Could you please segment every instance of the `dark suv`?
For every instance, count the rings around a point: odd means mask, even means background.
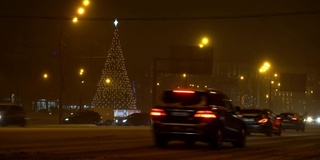
[[[232,142],[235,147],[244,147],[246,142],[246,124],[235,114],[236,108],[232,104],[230,99],[223,93],[217,90],[168,90],[164,92],[162,99],[162,105],[155,106],[151,109],[152,125],[155,143],[159,147],[165,147],[169,141],[177,140],[184,141],[186,144],[191,145],[198,141],[206,142],[212,147],[218,149],[222,147],[222,142]]]
[[[0,104],[0,124],[1,126],[14,125],[19,125],[22,127],[24,127],[25,126],[27,122],[27,118],[26,113],[22,106],[16,104],[8,103],[3,103],[5,104]]]
[[[102,123],[102,116],[97,112],[89,110],[83,110],[85,111],[78,112],[78,113],[74,115],[69,117],[65,117],[63,120],[63,124],[90,124],[101,125]]]

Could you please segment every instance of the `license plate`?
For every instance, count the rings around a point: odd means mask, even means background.
[[[189,116],[189,113],[185,112],[171,112],[171,115],[174,116]]]
[[[251,118],[245,118],[244,121],[247,122],[254,122],[255,120]]]

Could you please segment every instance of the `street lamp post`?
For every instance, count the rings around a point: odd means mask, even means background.
[[[187,88],[187,74],[185,73],[182,75],[184,79],[184,87]]]
[[[80,69],[79,76],[80,74],[80,80],[81,78],[80,82],[80,86],[79,101],[79,111],[81,112],[83,107],[82,106],[82,93],[84,81],[83,79],[84,69]]]
[[[47,87],[48,84],[45,84],[44,91],[45,89],[44,93],[45,107],[47,112],[49,110],[48,105],[48,95],[47,97],[48,93],[47,95],[47,89],[46,91]],[[46,82],[48,78],[48,74],[46,73],[43,74],[43,78]]]
[[[256,107],[259,107],[260,105],[260,74],[262,73],[264,73],[268,71],[271,66],[269,62],[264,62],[263,64],[259,69],[259,73],[260,73],[258,76],[258,82],[257,82],[258,84],[257,91],[258,89],[257,94],[257,103]]]
[[[209,45],[209,39],[207,37],[203,37],[200,42],[198,46],[201,48],[205,47]],[[214,57],[213,46],[212,49],[212,77],[214,74]]]
[[[60,45],[59,60],[59,73],[60,77],[59,84],[59,103],[58,107],[59,113],[58,119],[59,117],[59,124],[62,124],[63,108],[63,102],[65,86],[64,73],[64,57],[65,59],[64,50],[64,44],[65,46],[64,39],[63,24],[61,24],[60,33]],[[82,16],[85,11],[83,7],[80,7],[77,11],[77,13]],[[82,5],[85,7],[89,5],[90,1],[88,0],[83,0]],[[78,17],[74,17],[72,20],[73,23],[75,23],[78,21]],[[83,9],[80,9],[81,8]]]

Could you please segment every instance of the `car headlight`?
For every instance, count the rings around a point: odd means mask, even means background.
[[[309,123],[314,121],[315,120],[311,117],[307,117],[306,122],[310,122]]]
[[[125,119],[121,121],[124,123],[126,123],[127,119]]]
[[[68,121],[69,121],[69,118],[66,118],[63,120]]]
[[[320,118],[319,116],[316,120],[317,123],[320,123]]]

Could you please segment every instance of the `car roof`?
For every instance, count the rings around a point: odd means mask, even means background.
[[[178,90],[179,91],[181,90],[184,91],[182,90],[189,91],[202,92],[215,91],[213,92],[224,93],[220,90],[212,88],[202,89],[187,88],[178,88],[176,89],[167,89],[164,91],[171,91]]]

